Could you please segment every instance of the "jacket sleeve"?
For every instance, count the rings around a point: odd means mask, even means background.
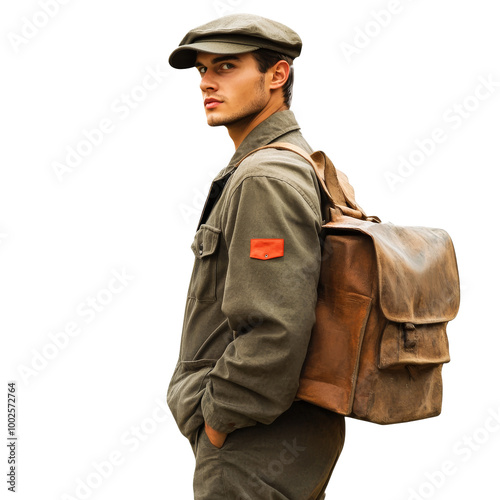
[[[321,226],[317,196],[312,183],[306,188],[289,183],[285,178],[257,175],[244,178],[233,190],[228,206],[227,215],[223,222],[223,232],[228,250],[229,260],[222,307],[235,337],[211,371],[202,401],[202,411],[206,422],[216,430],[228,433],[238,428],[254,425],[258,422],[270,424],[291,405],[297,392],[300,373],[306,354],[311,330],[315,320],[316,297],[320,266],[320,247],[319,234]],[[256,239],[284,240],[283,256],[273,257],[272,248],[266,259],[250,257],[251,249],[259,242],[250,243]],[[263,241],[264,249],[270,242]]]

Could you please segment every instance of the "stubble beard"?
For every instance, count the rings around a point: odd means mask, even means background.
[[[257,93],[250,102],[245,103],[237,112],[229,116],[215,116],[209,115],[207,118],[208,125],[213,127],[220,126],[230,126],[243,121],[250,121],[255,116],[263,110],[267,102],[267,98],[265,90],[265,76],[263,73],[258,84],[258,89]]]

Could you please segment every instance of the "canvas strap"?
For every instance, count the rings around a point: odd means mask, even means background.
[[[354,196],[354,190],[348,181],[347,176],[336,168],[326,154],[321,151],[317,151],[311,155],[298,146],[288,143],[282,143],[279,142],[266,145],[256,149],[247,154],[236,166],[237,167],[250,155],[262,149],[270,149],[287,150],[296,153],[310,163],[314,170],[318,179],[319,184],[328,201],[330,214],[330,220],[334,220],[337,215],[345,215],[358,219],[369,220],[380,223],[380,219],[374,216],[368,217],[362,209],[357,203]]]

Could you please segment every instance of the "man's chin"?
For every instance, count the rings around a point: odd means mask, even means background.
[[[212,127],[216,127],[225,125],[229,122],[228,121],[227,119],[221,116],[215,116],[214,114],[210,114],[208,115],[207,116],[207,124]]]
[[[224,125],[224,123],[216,121],[208,119],[210,120],[207,120],[207,124],[212,127],[218,127]]]
[[[212,127],[225,126],[230,126],[238,124],[242,124],[243,122],[247,122],[251,121],[254,116],[253,112],[252,114],[245,115],[245,114],[229,116],[213,115],[207,115],[207,124]]]

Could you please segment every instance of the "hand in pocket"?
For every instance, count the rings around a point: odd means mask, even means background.
[[[211,427],[205,422],[205,431],[209,440],[213,446],[220,449],[223,445],[227,437],[227,434],[225,433],[220,432],[216,430]]]

